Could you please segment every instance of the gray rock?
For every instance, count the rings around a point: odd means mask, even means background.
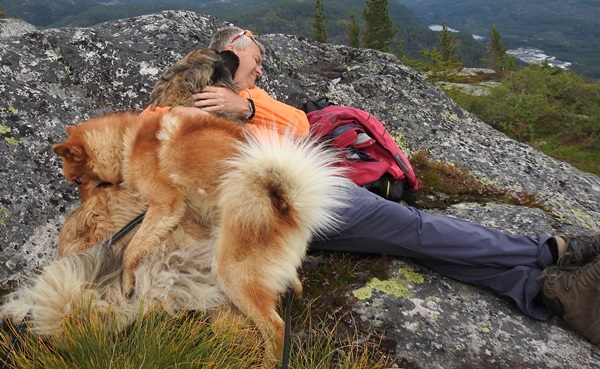
[[[26,33],[29,33],[37,31],[36,27],[20,19],[10,18],[6,18],[4,19],[0,19],[0,38],[13,37],[21,36]]]
[[[393,273],[389,280],[372,280],[352,293],[362,301],[355,309],[365,321],[385,331],[387,338],[396,343],[396,354],[418,364],[422,369],[465,369],[530,368],[535,369],[600,368],[600,349],[577,335],[561,320],[555,318],[550,321],[537,321],[522,314],[511,302],[484,289],[472,286],[443,277],[416,263],[405,259],[398,259],[392,267]],[[528,209],[502,204],[468,204],[458,204],[438,213],[458,217],[517,234],[530,233],[532,229],[541,232],[552,232],[557,223],[554,217],[536,209]]]
[[[51,146],[65,138],[65,126],[96,115],[122,110],[139,111],[147,105],[149,93],[161,72],[194,48],[206,45],[214,30],[229,24],[218,19],[189,12],[167,12],[114,21],[87,28],[33,30],[0,39],[0,183],[0,280],[5,288],[54,257],[57,231],[68,212],[77,202],[77,195],[62,177],[59,159],[50,152]],[[274,34],[258,37],[266,45],[265,74],[260,86],[280,100],[298,107],[308,99],[327,95],[334,102],[367,110],[383,121],[408,154],[426,149],[433,159],[462,165],[482,181],[516,191],[534,192],[550,212],[497,204],[460,204],[439,212],[443,214],[473,220],[507,232],[528,234],[564,232],[600,232],[600,179],[549,157],[526,145],[511,140],[460,108],[419,73],[404,65],[391,55],[375,51],[314,42],[294,36]],[[524,316],[509,302],[491,293],[444,278],[407,260],[398,260],[392,281],[406,280],[408,266],[424,279],[408,281],[408,293],[398,296],[375,287],[371,297],[358,301],[356,308],[367,321],[384,327],[397,344],[397,354],[414,361],[424,368],[596,368],[600,366],[597,349],[575,334],[560,321],[538,322]]]

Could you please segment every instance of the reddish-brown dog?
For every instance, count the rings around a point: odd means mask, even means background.
[[[121,185],[140,196],[148,205],[144,221],[124,252],[122,282],[123,290],[127,297],[134,293],[134,271],[140,260],[159,245],[182,220],[185,214],[199,224],[213,228],[215,235],[214,271],[219,285],[228,299],[242,312],[257,324],[273,357],[280,357],[283,334],[283,322],[275,309],[280,295],[291,285],[299,295],[302,289],[297,273],[312,234],[334,225],[333,210],[343,205],[345,189],[349,183],[332,164],[336,159],[335,155],[309,141],[280,136],[268,129],[249,134],[237,123],[204,113],[189,115],[175,109],[170,113],[137,115],[122,113],[93,119],[67,128],[68,140],[54,146],[53,151],[62,157],[65,177],[79,188],[83,202],[87,200],[95,188],[106,184]]]

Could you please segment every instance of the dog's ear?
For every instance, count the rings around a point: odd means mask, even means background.
[[[239,67],[239,59],[238,57],[233,51],[229,50],[224,50],[226,51],[221,51],[219,54],[223,63],[228,70],[230,71],[232,79],[234,77],[238,67]]]
[[[65,142],[65,143],[56,144],[56,145],[52,147],[52,152],[64,158],[65,160],[75,162],[80,162],[85,159],[85,155],[83,149],[79,146],[71,144]]]
[[[238,87],[233,81],[236,71],[239,65],[239,58],[234,52],[229,50],[226,50],[219,53],[220,60],[214,62],[214,66],[213,73],[210,78],[212,83],[224,87],[226,87],[235,92],[238,92]]]
[[[66,131],[68,136],[70,136],[74,133],[77,128],[78,127],[70,125],[66,127]]]

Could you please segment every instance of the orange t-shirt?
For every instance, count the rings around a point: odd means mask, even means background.
[[[284,103],[278,101],[274,99],[263,90],[257,87],[240,91],[239,95],[253,100],[255,107],[255,115],[251,121],[246,125],[263,126],[275,126],[279,133],[292,133],[297,136],[309,136],[309,125],[308,120],[304,112]]]
[[[274,127],[279,133],[289,133],[301,137],[306,137],[309,133],[309,124],[306,116],[304,112],[291,106],[274,99],[263,90],[257,87],[249,89],[241,90],[239,95],[243,97],[252,99],[255,106],[255,114],[252,120],[246,123],[246,127],[252,129],[262,127]],[[171,107],[158,107],[153,111],[166,112]],[[141,114],[151,112],[150,107],[147,107]]]

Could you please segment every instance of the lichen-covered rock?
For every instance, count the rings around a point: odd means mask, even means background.
[[[0,38],[13,37],[20,36],[24,34],[37,31],[36,27],[22,20],[13,18],[7,18],[3,19],[0,19]]]
[[[139,111],[147,105],[149,93],[161,73],[193,48],[206,46],[212,33],[227,23],[213,17],[187,12],[166,12],[110,22],[87,28],[50,29],[42,31],[24,27],[27,31],[0,38],[0,270],[0,282],[6,287],[23,275],[30,273],[55,255],[56,235],[62,221],[77,201],[76,192],[62,178],[59,159],[51,153],[50,146],[65,139],[65,127],[92,116],[122,110]],[[384,122],[394,136],[401,138],[407,153],[427,150],[432,158],[459,164],[472,172],[480,180],[510,189],[535,193],[548,211],[495,204],[459,204],[439,213],[472,220],[507,232],[531,234],[565,231],[590,233],[600,231],[600,179],[549,157],[528,146],[509,139],[458,107],[439,89],[391,55],[375,51],[314,42],[289,35],[261,35],[260,39],[268,49],[261,86],[280,100],[299,107],[308,99],[327,96],[334,102],[367,110]],[[379,286],[390,286],[385,280],[371,285],[372,294],[357,304],[365,319],[382,326],[397,343],[397,354],[414,361],[424,368],[488,368],[509,367],[534,368],[599,368],[598,350],[575,334],[561,322],[538,322],[523,316],[510,303],[490,293],[443,278],[409,261],[400,260],[393,279],[396,283],[406,277],[408,267],[423,278],[423,284],[412,280],[404,284],[410,293],[398,296]]]
[[[391,268],[392,274],[389,280],[373,280],[353,292],[360,301],[356,308],[362,319],[385,331],[387,338],[395,342],[397,354],[426,369],[465,369],[529,368],[533,369],[592,368],[600,367],[600,349],[574,333],[562,320],[538,321],[523,315],[512,303],[486,290],[442,277],[423,266],[401,258]],[[455,205],[440,213],[473,221],[513,233],[550,232],[556,227],[556,219],[538,209],[528,209],[502,204],[479,204],[467,203]]]

